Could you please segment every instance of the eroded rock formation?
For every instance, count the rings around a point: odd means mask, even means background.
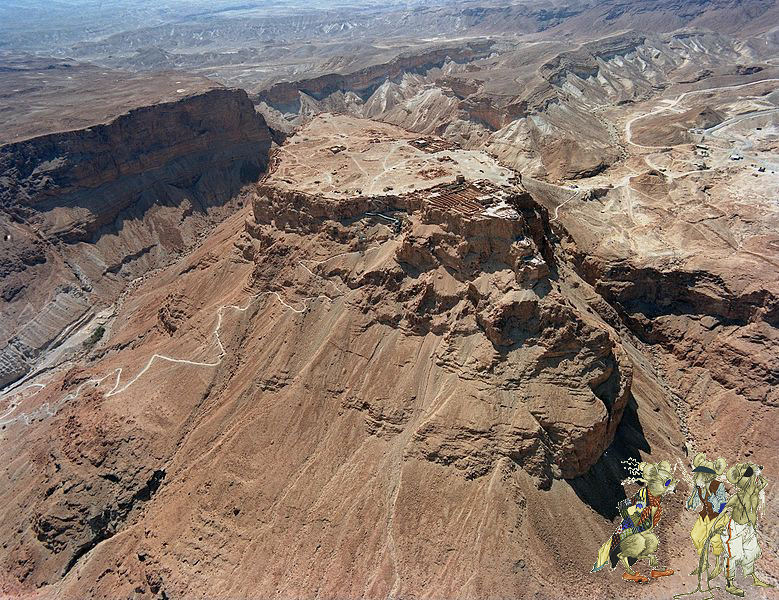
[[[403,196],[358,197],[340,201],[262,186],[254,200],[254,220],[246,226],[257,244],[257,277],[267,285],[277,274],[267,267],[265,253],[284,243],[286,233],[330,236],[336,241],[352,240],[362,235],[346,224],[373,214],[384,214],[401,224],[393,253],[366,266],[356,276],[342,271],[335,262],[322,275],[339,277],[354,296],[350,303],[359,309],[360,329],[369,329],[375,324],[401,332],[421,346],[430,335],[440,340],[434,355],[437,377],[456,376],[458,383],[446,392],[453,402],[417,429],[409,454],[443,464],[453,464],[471,478],[488,473],[500,457],[507,457],[538,477],[539,485],[548,488],[554,476],[570,478],[585,473],[610,444],[627,401],[631,382],[631,364],[611,327],[574,307],[561,288],[554,252],[545,234],[549,222],[526,192],[500,189],[489,184],[449,184]],[[361,400],[361,410],[380,413],[384,410]],[[390,380],[402,378],[402,372],[384,374]],[[369,361],[366,370],[378,370],[380,366]],[[474,421],[472,414],[484,415]],[[474,445],[482,449],[474,455]]]
[[[724,410],[734,446],[755,430],[769,436],[772,377],[759,355],[750,356],[750,399],[734,388],[725,363],[769,342],[775,316],[773,293],[754,285],[756,278],[716,279],[711,269],[684,267],[648,255],[628,264],[612,251],[596,212],[621,190],[595,187],[575,199],[583,219],[569,219],[570,191],[531,180],[526,189],[484,155],[384,125],[328,116],[296,134],[274,157],[274,174],[246,192],[244,209],[224,221],[196,250],[159,272],[125,299],[94,352],[66,375],[53,373],[15,400],[27,417],[2,429],[1,529],[17,531],[2,558],[3,590],[19,594],[37,587],[66,597],[136,595],[144,597],[507,597],[565,597],[641,596],[617,577],[586,577],[601,541],[613,531],[614,501],[624,496],[622,458],[650,455],[682,460],[693,433],[706,443],[712,404],[748,406],[747,420]],[[661,561],[683,566],[688,534],[678,497],[664,509]],[[668,381],[716,395],[686,405]],[[633,182],[653,191],[672,187],[657,171]],[[663,598],[679,591],[677,582],[659,580],[652,589]],[[733,352],[700,352],[693,367],[686,362],[706,344],[732,348]],[[766,463],[764,446],[754,451]]]
[[[110,306],[131,279],[161,266],[200,239],[204,229],[237,208],[240,187],[257,180],[266,167],[271,140],[268,128],[243,91],[214,87],[176,100],[132,108],[124,114],[90,127],[38,136],[0,146],[0,225],[3,231],[0,293],[3,309],[0,360],[0,382],[4,385],[22,376],[42,351],[56,344],[64,329],[94,317],[96,306]]]

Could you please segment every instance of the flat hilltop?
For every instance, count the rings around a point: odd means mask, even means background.
[[[506,184],[515,175],[483,151],[465,150],[436,136],[417,134],[396,126],[351,116],[326,113],[315,117],[281,147],[276,159],[276,166],[268,181],[280,189],[291,189],[328,198],[339,198],[357,195],[375,195],[389,192],[398,193],[427,188],[451,181],[459,174],[473,179],[486,179],[498,184]]]
[[[108,122],[132,109],[176,100],[189,95],[197,94],[223,86],[203,77],[174,72],[139,74],[103,68],[95,65],[64,59],[51,59],[26,56],[0,56],[0,144],[12,143],[48,134],[81,129]]]

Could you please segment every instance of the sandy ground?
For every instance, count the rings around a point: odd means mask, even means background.
[[[0,60],[0,88],[3,92],[0,96],[0,145],[57,132],[76,130],[107,122],[133,109],[174,100],[221,86],[205,78],[182,73],[134,74],[66,60],[6,57]]]
[[[434,137],[417,135],[392,125],[341,115],[323,114],[317,116],[294,136],[280,149],[279,166],[271,181],[280,187],[335,198],[351,195],[376,195],[388,190],[397,193],[430,187],[450,181],[458,174],[466,175],[471,179],[486,179],[497,184],[507,184],[514,173],[483,152],[457,149],[443,149],[448,145]],[[420,147],[411,143],[421,139]],[[431,153],[437,146],[442,149]]]

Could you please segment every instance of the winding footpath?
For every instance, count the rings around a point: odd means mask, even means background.
[[[158,361],[204,368],[213,368],[219,366],[228,355],[220,335],[225,310],[245,312],[254,302],[263,297],[272,295],[286,309],[298,314],[306,313],[314,302],[321,299],[332,302],[332,297],[321,294],[307,298],[299,302],[302,308],[298,308],[286,302],[277,291],[266,291],[250,297],[245,306],[223,305],[217,309],[217,321],[212,335],[219,349],[218,357],[213,361],[199,361],[179,358],[157,353],[152,355],[141,370],[130,380],[122,384],[123,367],[117,368],[105,375],[82,382],[73,392],[68,393],[53,405],[47,401],[33,411],[11,417],[23,400],[33,397],[42,391],[48,384],[42,383],[28,384],[20,390],[7,393],[5,397],[12,396],[5,414],[0,415],[0,427],[19,422],[29,425],[35,420],[55,415],[62,405],[79,397],[85,388],[95,389],[108,379],[114,378],[113,387],[105,394],[106,398],[123,393],[139,380]],[[319,261],[315,260],[298,261],[298,266],[302,267],[307,273],[323,282],[323,286],[330,285],[334,287],[340,296],[347,291],[331,280],[327,279],[316,273],[304,263],[312,263],[315,268],[331,260],[352,253],[343,252]],[[35,393],[25,396],[25,391],[35,387]],[[376,246],[369,250],[380,247]]]
[[[564,201],[560,204],[555,207],[554,216],[550,221],[550,223],[558,220],[559,214],[559,209],[561,208],[573,200],[578,197],[581,192],[578,191],[573,193],[568,199]]]

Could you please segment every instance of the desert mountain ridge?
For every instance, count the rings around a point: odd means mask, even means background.
[[[0,62],[0,323],[0,532],[0,589],[5,596],[29,598],[664,598],[695,589],[697,556],[689,536],[696,515],[684,509],[694,453],[763,465],[768,500],[775,494],[779,265],[777,56],[772,2],[646,2],[452,3],[310,7],[216,3],[202,11],[129,3],[120,17],[90,4],[95,31],[86,32],[62,4],[63,28],[30,36],[46,21],[36,9],[2,26],[9,34]],[[643,585],[623,581],[619,571],[590,573],[602,543],[615,532],[618,502],[638,490],[626,465],[669,460],[680,485],[663,503],[658,559],[676,572]],[[775,584],[777,510],[770,500],[759,515],[760,577]],[[738,578],[750,597],[773,597],[775,591]]]

